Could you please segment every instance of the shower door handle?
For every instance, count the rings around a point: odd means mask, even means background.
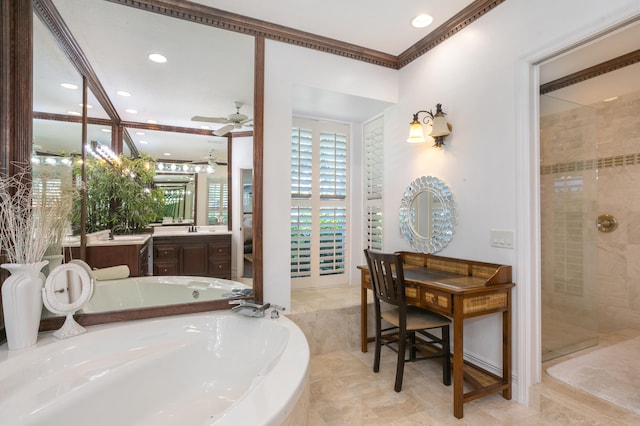
[[[613,231],[617,228],[618,224],[617,219],[613,215],[603,214],[597,218],[596,224],[598,231],[608,233]]]

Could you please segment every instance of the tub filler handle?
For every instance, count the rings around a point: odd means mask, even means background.
[[[279,312],[285,310],[285,308],[279,305],[272,304],[271,307],[272,308],[271,313],[271,319],[276,319],[280,317],[280,316]]]

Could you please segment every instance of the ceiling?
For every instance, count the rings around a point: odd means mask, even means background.
[[[253,111],[253,37],[183,21],[100,0],[52,0],[91,65],[122,120],[144,123],[152,119],[163,125],[197,128],[202,124],[191,121],[192,116],[224,117],[235,112],[234,101],[245,102],[240,112],[250,116]],[[269,2],[248,1],[202,0],[197,3],[396,55],[411,46],[472,2],[468,0],[452,0],[445,2],[419,2],[407,0],[311,1],[278,0]],[[72,111],[81,112],[81,90],[61,89],[59,82],[72,82],[81,87],[81,78],[60,50],[44,25],[35,17],[34,22],[34,111],[67,115]],[[356,121],[362,121],[382,111],[388,103],[310,88],[300,87],[294,90],[294,107],[297,114]],[[129,133],[138,149],[160,159],[202,160],[213,149],[217,158],[226,155],[225,138],[145,131],[143,136],[131,128]],[[80,126],[67,123],[37,120],[34,124],[34,143],[42,151],[79,152]],[[109,144],[110,136],[105,126],[89,126],[88,140]],[[409,22],[420,13],[429,13],[435,19],[426,29],[414,29]],[[88,100],[90,117],[109,118],[91,94]],[[169,59],[165,64],[156,64],[146,60],[150,52],[160,52]],[[127,90],[133,94],[126,98],[116,95],[117,90]],[[390,38],[383,28],[392,29],[394,36]],[[223,125],[210,124],[212,131]],[[128,113],[126,109],[136,109],[136,113]]]
[[[205,124],[191,121],[192,116],[224,117],[235,112],[234,101],[245,102],[240,112],[251,117],[253,110],[253,37],[159,15],[101,0],[52,0],[90,63],[122,121],[143,123],[154,119],[161,125],[195,128]],[[342,0],[275,0],[269,1],[201,0],[196,3],[343,41],[394,55],[400,54],[472,2],[468,0],[451,0],[444,2],[405,0],[353,0],[346,2]],[[72,82],[81,87],[81,78],[66,58],[47,29],[36,16],[34,20],[34,111],[67,115],[72,111],[81,112],[81,90],[61,89],[59,82]],[[129,130],[137,149],[160,159],[203,161],[212,149],[217,158],[226,156],[226,138],[165,132]],[[389,103],[297,86],[294,91],[294,113],[350,121],[362,121],[384,110]],[[589,54],[584,50],[565,55],[540,67],[542,83],[609,59],[623,50],[633,50],[640,38],[639,25],[624,34],[612,34],[602,42],[591,44]],[[34,143],[46,151],[79,152],[80,125],[37,120],[34,124]],[[549,94],[577,103],[590,103],[594,99],[601,100],[602,89],[593,89],[595,79]],[[419,13],[430,13],[435,21],[426,29],[414,29],[409,22]],[[88,139],[110,144],[110,134],[103,131],[106,127],[91,125]],[[90,117],[109,118],[93,96],[88,99]],[[153,52],[163,53],[168,59],[164,64],[151,63],[146,56]],[[618,74],[637,76],[637,67]],[[123,97],[116,94],[117,90],[127,90],[132,96]],[[623,87],[634,87],[640,80],[636,78]],[[608,78],[619,84],[622,77]],[[211,131],[223,124],[210,124]]]

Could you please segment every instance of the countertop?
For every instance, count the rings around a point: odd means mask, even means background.
[[[154,228],[154,234],[117,235],[111,240],[108,238],[109,230],[99,231],[91,234],[87,234],[87,247],[103,246],[143,245],[153,238],[184,236],[194,237],[216,235],[228,235],[232,232],[225,228],[212,226],[197,226],[197,232],[189,232],[190,226],[183,225],[179,226],[167,226]],[[63,246],[68,247],[80,247],[80,236],[66,236]]]

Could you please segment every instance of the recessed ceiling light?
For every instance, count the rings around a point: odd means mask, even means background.
[[[63,88],[70,89],[74,89],[72,90],[78,89],[78,86],[74,84],[65,82],[60,83],[60,84]]]
[[[167,62],[167,58],[164,56],[160,54],[156,53],[153,53],[148,56],[148,58],[152,61],[158,63],[163,63]]]
[[[147,120],[147,123],[152,124],[157,124],[157,121],[155,120]]]
[[[87,104],[87,108],[89,109],[93,108],[93,106],[89,104]],[[83,107],[83,104],[81,103],[78,105],[81,107]]]
[[[140,140],[139,143],[142,144],[147,144],[149,143],[145,140]]]
[[[116,93],[121,96],[127,97],[131,96],[131,93],[123,90],[120,90],[116,91]]]
[[[111,133],[111,129],[109,128],[102,128],[101,131],[107,133]]]
[[[133,109],[126,109],[125,112],[133,114],[137,114],[138,112],[137,110]]]
[[[603,100],[604,102],[608,102],[618,99],[618,96],[613,96],[615,97],[608,98]]]
[[[141,136],[145,135],[145,132],[139,131],[138,132],[137,130],[136,135],[140,135]]]
[[[412,20],[411,25],[416,28],[422,28],[426,27],[431,24],[433,20],[432,16],[431,16],[427,14],[422,14],[417,16]]]
[[[68,114],[71,115],[78,116],[82,115],[81,113],[74,111],[68,111]]]
[[[210,129],[210,126],[205,125],[201,125],[203,126],[200,126],[200,128],[205,130]]]
[[[165,152],[163,155],[166,156],[170,156],[173,154]]]

